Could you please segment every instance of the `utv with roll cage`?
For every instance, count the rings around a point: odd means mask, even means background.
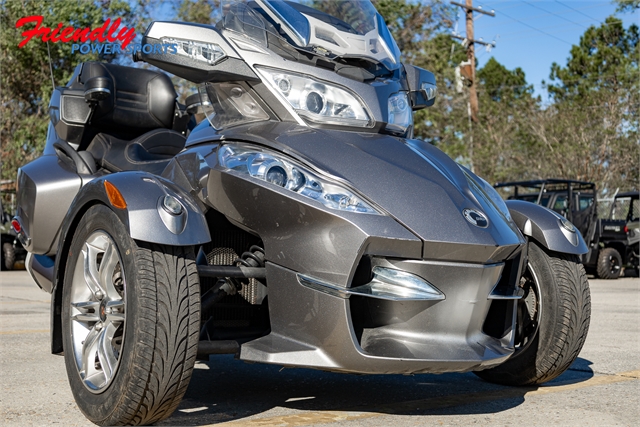
[[[626,204],[627,210],[622,214],[622,207],[614,211],[615,203],[611,207],[610,213],[605,217],[599,219],[596,198],[597,193],[595,184],[591,182],[557,179],[537,180],[500,183],[493,186],[497,189],[513,189],[508,194],[507,199],[523,200],[538,204],[553,210],[569,220],[578,228],[590,250],[581,256],[581,260],[587,271],[602,279],[617,279],[625,265],[634,263],[634,253],[631,246],[627,244],[627,234],[626,225],[627,215],[632,215],[633,210],[628,210],[632,203]],[[624,220],[618,217],[624,214]],[[632,197],[631,193],[625,197]]]

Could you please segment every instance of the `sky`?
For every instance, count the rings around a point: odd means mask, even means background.
[[[543,80],[548,82],[552,63],[556,62],[562,66],[566,65],[572,45],[578,45],[581,36],[590,25],[598,26],[609,16],[615,14],[616,5],[607,0],[565,0],[555,1],[523,0],[519,1],[507,0],[489,0],[483,1],[473,0],[474,7],[482,6],[484,10],[494,10],[495,17],[477,14],[474,23],[474,38],[489,42],[496,40],[496,47],[487,53],[483,46],[475,45],[479,68],[483,66],[492,56],[510,70],[520,67],[524,71],[528,83],[534,85],[535,93],[547,101],[547,94],[542,85]],[[626,29],[633,23],[640,25],[640,11],[633,13],[617,14],[622,21]],[[466,32],[466,26],[461,7],[456,31],[463,37]],[[459,4],[465,0],[457,0]]]

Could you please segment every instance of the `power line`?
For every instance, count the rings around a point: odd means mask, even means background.
[[[490,24],[485,24],[486,26],[491,27],[498,27],[503,25],[507,25],[509,23],[505,22],[498,21]],[[545,17],[554,13],[545,13],[533,16],[528,16],[527,19],[530,20]],[[609,5],[610,3],[607,2],[603,3],[598,3],[594,5],[583,8],[583,10],[591,8],[600,7],[604,5]],[[499,10],[504,16],[503,9],[498,6],[493,9]],[[600,24],[605,24],[607,23],[600,22]],[[507,10],[511,8],[511,7],[504,9]],[[589,17],[593,20],[594,18]],[[569,13],[571,12],[566,12]]]
[[[572,10],[590,19],[595,21],[600,22],[600,20],[592,17],[586,14],[581,11],[570,6],[564,3],[559,1],[560,0],[554,0],[558,3],[566,7],[567,8]]]
[[[572,43],[570,43],[551,34],[544,31],[538,29],[534,27],[507,14],[503,12],[501,12],[501,14],[527,27],[546,35],[555,39],[571,46],[572,46]]]
[[[502,37],[515,34],[521,34],[531,32],[528,30],[526,31],[517,31],[506,33],[501,33],[500,36]],[[565,29],[555,32],[555,34],[559,33],[570,32],[574,32],[576,28],[565,28]],[[539,29],[543,29],[541,30],[548,29],[556,28],[559,26],[555,25],[551,25],[551,26],[540,27]],[[510,38],[511,41],[514,38]]]
[[[524,3],[529,5],[530,6],[538,9],[558,17],[562,19],[575,25],[582,26],[580,27],[587,28],[582,25],[577,23],[557,14],[558,13],[548,11],[548,10],[542,8],[527,1],[523,0]]]

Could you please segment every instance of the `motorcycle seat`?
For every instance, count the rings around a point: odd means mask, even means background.
[[[106,133],[99,133],[93,138],[86,151],[90,153],[101,167],[112,172],[127,171],[144,171],[160,175],[171,159],[184,148],[187,139],[181,133],[168,129],[156,129],[145,133],[131,140],[123,140]]]

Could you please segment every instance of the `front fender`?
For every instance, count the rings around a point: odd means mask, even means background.
[[[85,206],[98,202],[110,207],[122,221],[133,239],[147,242],[177,246],[197,245],[209,242],[210,237],[205,217],[196,203],[188,193],[166,179],[144,172],[131,172],[114,173],[95,179],[83,187],[74,200],[65,219],[63,226],[63,236],[67,236],[68,230],[64,227],[73,221],[79,212],[83,211]],[[184,223],[177,227],[168,220],[160,204],[162,200],[167,195],[173,196],[181,202],[185,209]],[[104,181],[111,183],[120,191],[126,203],[126,208],[119,209],[112,206],[106,193]]]
[[[115,173],[96,178],[84,186],[76,196],[71,205],[63,222],[53,274],[53,286],[51,304],[51,337],[52,353],[57,354],[62,352],[61,310],[62,298],[62,285],[65,267],[71,241],[77,225],[86,211],[95,204],[104,204],[112,209],[127,229],[131,238],[135,240],[174,246],[186,246],[203,244],[210,241],[210,235],[204,214],[190,195],[179,187],[163,178],[144,172],[133,171]],[[162,211],[161,202],[167,194],[179,199],[185,210],[185,216],[178,226],[170,221]],[[126,208],[120,209],[112,206],[105,188],[106,180],[118,189],[126,203]]]
[[[561,223],[561,217],[557,213],[542,206],[529,202],[518,200],[507,200],[506,204],[514,221],[523,234],[531,238],[547,249],[562,253],[580,255],[588,252],[588,248],[580,232],[576,229],[572,232],[563,227]]]

